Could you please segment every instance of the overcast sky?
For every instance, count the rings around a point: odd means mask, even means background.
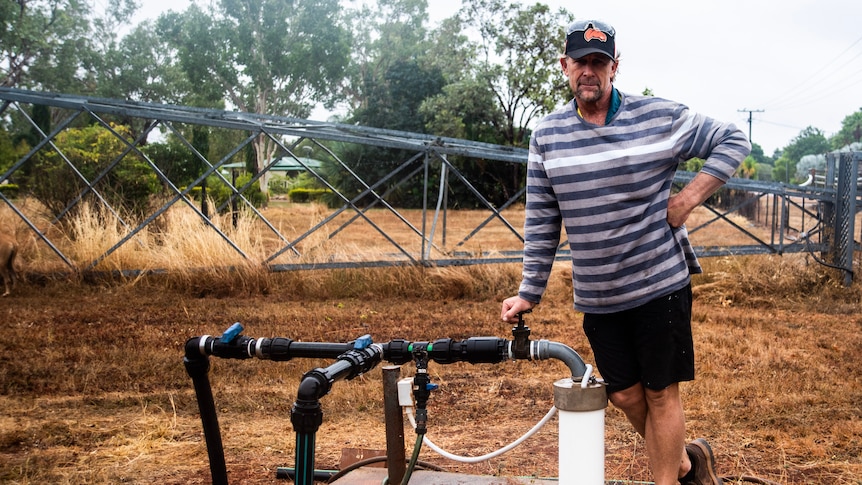
[[[719,119],[734,122],[748,134],[751,115],[751,139],[762,146],[767,156],[787,145],[809,125],[819,129],[828,137],[840,130],[842,119],[862,108],[862,2],[854,0],[661,0],[650,2],[643,0],[543,0],[551,8],[564,7],[578,19],[597,18],[612,24],[617,29],[617,44],[621,57],[620,70],[615,85],[624,92],[640,93],[647,87],[656,95],[684,103],[694,110]],[[140,0],[142,7],[137,18],[154,17],[165,10],[184,11],[189,0]],[[460,0],[430,0],[429,28],[460,8]],[[322,118],[327,114],[319,109],[315,115]],[[554,43],[562,45],[562,39],[549,39]],[[350,0],[342,0],[345,5],[354,3]]]

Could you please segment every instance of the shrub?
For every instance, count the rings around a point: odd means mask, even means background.
[[[216,207],[221,207],[221,214],[231,209],[230,204],[227,203],[232,193],[231,189],[218,177],[213,175],[207,178],[207,197],[212,200]],[[267,196],[261,192],[259,184],[253,183],[241,193],[253,206],[258,208],[263,206],[267,201]],[[243,174],[236,178],[236,188],[241,188],[251,180],[251,174]],[[200,201],[202,189],[200,185],[191,188],[189,194],[195,201]]]
[[[123,155],[127,148],[125,143],[104,127],[93,125],[81,128],[70,128],[58,134],[54,140],[55,150],[41,152],[32,158],[28,174],[22,185],[55,216],[62,214],[74,203],[81,199],[96,202],[95,192],[86,190],[86,180],[94,182],[94,188],[110,205],[127,213],[138,215],[146,213],[150,196],[160,190],[159,179],[146,162],[134,154]],[[129,128],[121,125],[111,125],[114,131],[127,139],[131,137]],[[80,210],[81,204],[75,204],[71,209],[72,214]],[[81,176],[73,172],[66,160],[74,166]]]
[[[288,192],[288,196],[291,202],[299,203],[314,202],[321,201],[325,195],[331,193],[329,189],[309,188],[300,187],[292,189]]]
[[[0,184],[0,193],[3,193],[4,196],[8,198],[17,198],[19,191],[19,187],[17,184],[8,183],[4,184]]]

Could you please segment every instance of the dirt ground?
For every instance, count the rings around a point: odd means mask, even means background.
[[[121,286],[45,282],[20,285],[15,294],[0,300],[0,482],[72,484],[121,483],[210,484],[207,455],[194,390],[182,363],[184,342],[192,336],[219,335],[233,322],[242,322],[249,337],[284,337],[305,341],[345,342],[369,333],[377,343],[399,338],[417,341],[478,336],[511,337],[511,326],[499,322],[499,297],[484,299],[363,294],[323,299],[284,290],[276,284],[263,293],[228,296],[200,295],[142,283]],[[857,290],[815,289],[803,296],[762,292],[733,277],[723,282],[715,276],[697,281],[694,317],[698,379],[683,386],[689,438],[706,437],[716,450],[718,472],[732,483],[746,483],[738,477],[753,477],[762,483],[862,485],[862,324]],[[557,361],[488,364],[429,365],[432,381],[440,386],[429,402],[429,437],[449,452],[473,456],[490,452],[517,438],[540,420],[553,404],[552,382],[566,376],[566,368]],[[275,479],[276,467],[294,467],[295,442],[289,415],[301,374],[330,362],[304,358],[285,362],[213,360],[210,376],[219,417],[230,484],[285,483]],[[380,367],[356,379],[337,382],[322,402],[325,417],[317,436],[316,469],[337,469],[344,449],[382,450],[385,446]],[[536,435],[502,457],[471,465],[450,461],[423,447],[420,459],[447,470],[481,475],[555,477],[558,469],[556,417]],[[565,285],[555,283],[557,289],[527,319],[533,338],[557,341],[574,348],[589,364],[592,358]],[[615,480],[649,481],[643,442],[613,406],[606,410],[606,477]],[[408,428],[404,434],[409,457],[415,436]],[[401,374],[411,376],[414,369],[404,364]]]

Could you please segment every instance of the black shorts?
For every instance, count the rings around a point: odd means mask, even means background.
[[[611,314],[585,314],[583,326],[593,351],[598,370],[607,384],[608,393],[624,390],[639,382],[648,389],[661,390],[674,383],[694,380],[694,356],[691,323],[692,292],[690,284],[684,288],[666,296],[655,299],[639,307]]]

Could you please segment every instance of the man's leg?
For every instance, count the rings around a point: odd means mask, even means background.
[[[614,393],[609,396],[612,403],[624,412],[636,431],[645,438],[648,457],[656,485],[676,485],[680,477],[685,475],[692,466],[685,450],[685,426],[683,409],[678,384],[673,384],[664,390],[656,391],[645,389],[640,383],[621,391]]]

